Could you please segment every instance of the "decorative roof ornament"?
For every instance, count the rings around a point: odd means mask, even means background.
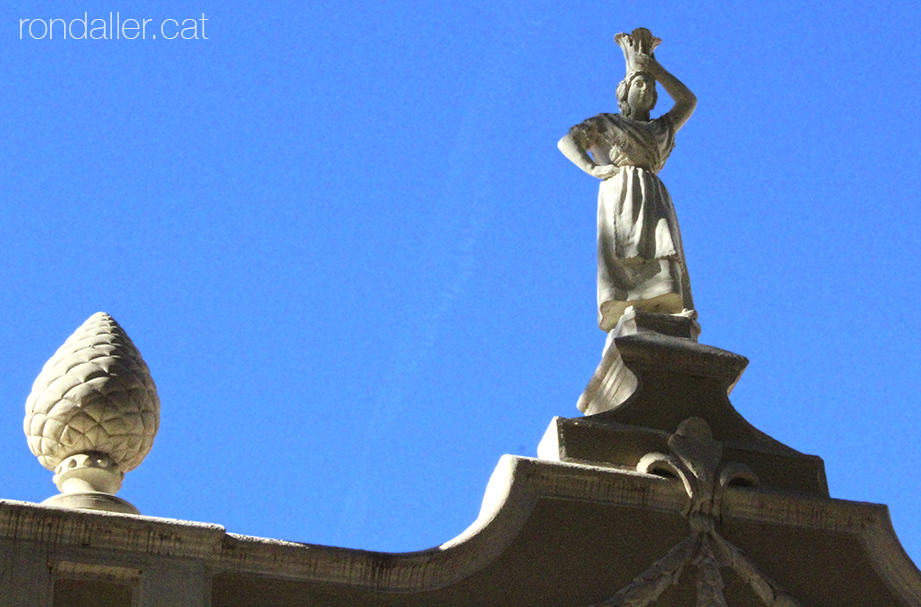
[[[730,568],[753,590],[764,606],[771,607],[800,607],[800,603],[785,591],[738,548],[722,536],[718,529],[721,519],[721,504],[726,488],[732,485],[758,486],[760,480],[747,465],[733,462],[723,464],[723,444],[714,439],[708,422],[698,416],[683,420],[668,440],[669,454],[650,452],[639,460],[636,467],[639,472],[662,475],[681,480],[690,501],[686,513],[690,528],[690,534],[612,597],[591,607],[645,607],[654,605],[667,588],[679,582],[684,570],[697,568],[697,605],[726,607],[721,569]]]
[[[635,379],[620,361],[618,348],[612,344],[616,338],[646,330],[695,340],[700,332],[675,206],[665,186],[658,176],[674,148],[676,134],[692,115],[697,102],[695,94],[659,63],[653,52],[662,41],[645,28],[635,28],[631,34],[619,33],[613,38],[624,54],[626,75],[615,90],[619,114],[604,112],[573,126],[556,144],[563,155],[584,172],[599,180],[597,220],[597,308],[599,328],[608,334],[601,361],[576,407],[588,415],[608,411],[623,401],[636,387]],[[675,102],[664,114],[653,119],[651,112],[658,102],[657,82]]]
[[[98,312],[84,322],[43,366],[27,399],[24,429],[30,449],[42,465],[55,472],[53,479],[61,494],[45,500],[44,504],[138,514],[134,506],[114,495],[121,486],[125,473],[137,467],[150,451],[159,425],[160,404],[155,385],[139,352],[125,332],[113,318],[104,312]]]

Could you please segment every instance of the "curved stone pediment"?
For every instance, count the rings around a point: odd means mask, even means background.
[[[694,531],[688,517],[691,500],[681,479],[588,465],[503,456],[490,481],[480,516],[465,533],[441,546],[418,552],[392,554],[329,547],[228,534],[220,526],[118,514],[74,511],[17,502],[0,502],[0,536],[6,545],[38,547],[30,554],[46,563],[51,554],[71,553],[98,565],[132,561],[144,570],[192,563],[204,573],[211,606],[240,607],[270,605],[516,606],[588,607],[592,605],[638,605],[647,603],[616,602],[616,597]],[[724,491],[716,524],[717,533],[801,605],[921,605],[921,576],[899,545],[883,506],[728,485]],[[719,567],[726,605],[765,605],[743,573],[731,567]],[[667,583],[653,605],[694,605],[698,564],[686,562],[676,584]]]

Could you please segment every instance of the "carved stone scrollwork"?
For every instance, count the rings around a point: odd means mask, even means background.
[[[722,462],[722,443],[713,439],[709,424],[701,418],[693,417],[684,420],[668,439],[669,453],[648,453],[637,464],[637,471],[671,477],[681,481],[689,498],[686,514],[690,528],[689,535],[612,597],[590,607],[643,607],[654,604],[669,587],[678,583],[689,564],[697,569],[697,607],[726,607],[721,569],[729,567],[751,587],[764,605],[771,607],[799,607],[799,603],[784,591],[735,546],[720,535],[718,528],[721,516],[721,501],[726,488],[731,485],[757,486],[758,478],[751,469],[743,464]]]

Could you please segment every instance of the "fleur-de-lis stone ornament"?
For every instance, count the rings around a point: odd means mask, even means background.
[[[134,506],[114,495],[121,486],[125,473],[138,466],[150,450],[159,425],[159,398],[148,368],[134,344],[115,320],[103,311],[87,319],[65,342],[45,364],[35,381],[27,401],[24,428],[30,449],[44,467],[54,471],[54,481],[61,493],[42,502],[51,505],[131,513],[139,513]]]
[[[758,486],[758,478],[750,468],[743,464],[723,461],[723,444],[714,439],[708,422],[698,416],[683,420],[668,440],[669,453],[648,453],[637,462],[637,471],[673,477],[682,483],[689,499],[686,514],[691,529],[689,535],[677,544],[612,597],[590,607],[649,607],[655,604],[668,587],[678,583],[686,569],[692,564],[697,570],[697,607],[726,607],[721,569],[730,568],[752,588],[762,604],[768,607],[801,607],[798,602],[758,568],[756,564],[738,548],[722,536],[719,530],[722,496],[731,485]]]

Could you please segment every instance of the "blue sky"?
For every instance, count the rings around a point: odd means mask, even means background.
[[[21,428],[24,400],[43,363],[84,319],[100,309],[112,314],[133,338],[152,370],[162,402],[161,430],[145,463],[129,474],[120,494],[147,514],[219,523],[238,533],[385,551],[420,549],[448,541],[474,520],[488,477],[503,452],[531,456],[552,416],[577,416],[576,400],[598,361],[605,336],[595,327],[595,183],[558,153],[554,143],[571,125],[602,111],[616,111],[614,92],[624,67],[612,34],[644,25],[663,40],[657,59],[695,92],[700,102],[661,176],[676,203],[704,341],[752,359],[731,400],[751,423],[797,450],[823,456],[833,497],[889,504],[896,531],[912,558],[921,559],[921,482],[916,439],[921,389],[919,234],[918,115],[921,13],[913,3],[776,3],[418,2],[145,2],[89,1],[6,2],[0,10],[0,57],[7,90],[1,101],[0,177],[3,182],[0,348],[4,498],[39,501],[55,493],[50,476],[29,453]],[[154,21],[207,17],[204,40],[19,40],[19,20],[108,16]],[[661,87],[658,114],[670,105]]]

